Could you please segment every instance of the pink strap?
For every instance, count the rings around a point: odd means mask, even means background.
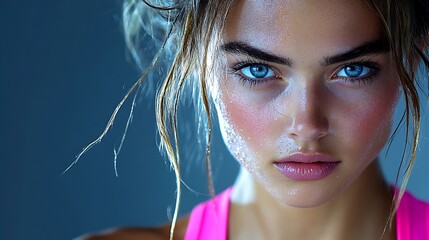
[[[200,204],[193,209],[191,213],[189,222],[186,231],[185,240],[226,240],[228,232],[228,221],[229,205],[231,192],[231,188],[229,188],[217,196],[213,199],[207,202]]]
[[[415,198],[409,193],[405,192],[398,209],[396,216],[397,236],[397,240],[429,240],[429,204],[419,200]]]

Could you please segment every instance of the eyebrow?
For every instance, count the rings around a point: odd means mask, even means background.
[[[292,59],[288,58],[277,56],[269,52],[259,49],[248,44],[243,42],[230,42],[221,46],[221,49],[225,51],[225,52],[232,53],[243,54],[248,56],[251,57],[270,62],[286,65],[290,67],[292,66]]]
[[[321,63],[322,66],[326,66],[331,65],[337,63],[343,62],[354,59],[359,57],[364,56],[382,53],[389,52],[390,50],[389,45],[387,39],[383,38],[384,39],[379,39],[371,41],[366,42],[346,52],[327,57],[324,57],[322,62]]]
[[[321,63],[322,66],[326,66],[354,59],[363,56],[381,53],[388,52],[390,51],[389,44],[385,38],[366,42],[343,53],[340,53],[332,56],[324,57]],[[227,43],[221,46],[221,49],[228,53],[234,53],[246,55],[251,57],[270,62],[286,65],[290,67],[292,66],[292,59],[285,57],[281,57],[264,50],[259,49],[244,42],[236,41]]]

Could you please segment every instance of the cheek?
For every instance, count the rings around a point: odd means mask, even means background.
[[[391,87],[383,89],[386,91],[373,91],[381,94],[372,93],[365,96],[365,100],[348,106],[349,110],[345,111],[338,130],[342,131],[342,134],[339,134],[344,142],[349,144],[349,151],[354,152],[358,156],[366,159],[360,159],[371,161],[375,159],[381,149],[385,144],[390,134],[395,107],[399,96],[399,89],[396,85]]]
[[[275,136],[275,132],[274,122],[276,122],[276,117],[274,109],[271,105],[258,96],[246,91],[237,91],[230,88],[234,88],[231,83],[228,87],[221,87],[219,97],[216,105],[221,127],[222,135],[226,144],[234,156],[242,163],[251,161],[260,157],[268,152],[272,152],[272,150],[265,147],[270,144]]]
[[[225,109],[228,117],[232,124],[236,127],[242,137],[249,141],[256,141],[265,134],[269,134],[269,130],[267,126],[272,120],[272,116],[270,112],[267,108],[254,106],[254,105],[232,100],[225,104]]]

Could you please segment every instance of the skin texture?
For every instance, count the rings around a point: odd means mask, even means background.
[[[260,60],[242,53],[225,50],[226,60],[219,72],[227,70],[224,76],[214,82],[212,91],[225,143],[242,167],[233,189],[230,214],[229,239],[281,239],[296,240],[317,239],[321,240],[350,239],[395,239],[395,227],[383,232],[389,213],[392,198],[390,189],[384,181],[376,161],[377,156],[389,137],[395,105],[400,94],[398,81],[389,53],[382,51],[335,63],[323,64],[326,58],[347,52],[365,43],[384,39],[377,16],[363,1],[349,0],[247,0],[236,2],[230,12],[224,28],[224,43],[241,42],[287,60],[283,64]],[[315,154],[321,153],[339,162],[335,169],[326,177],[312,181],[297,181],[285,176],[272,164],[295,153]],[[91,237],[85,239],[167,239],[169,229],[167,225],[158,229],[125,229]],[[353,64],[364,65],[365,80],[361,77],[350,78],[344,75],[344,68]],[[249,61],[260,70],[262,65],[270,70],[268,76],[249,81]],[[176,239],[183,239],[189,218],[183,218],[176,227]]]
[[[383,34],[377,17],[371,9],[362,2],[349,0],[263,1],[238,1],[233,7],[225,24],[224,43],[240,42],[288,60],[287,64],[262,61],[248,54],[226,51],[228,72],[217,84],[216,105],[220,121],[222,134],[226,144],[243,168],[235,186],[231,216],[231,239],[259,236],[266,239],[279,239],[283,236],[294,236],[298,239],[350,239],[350,233],[356,233],[359,239],[376,239],[380,237],[387,218],[391,196],[382,178],[375,160],[390,135],[392,118],[399,94],[399,84],[389,52],[379,52],[331,64],[323,64],[325,58],[347,52],[365,43],[383,39]],[[295,153],[313,154],[322,153],[340,162],[328,176],[316,181],[298,181],[286,177],[272,164]],[[368,62],[374,63],[365,74],[366,79],[359,77],[352,78],[344,75],[344,65],[359,64],[364,65]],[[255,75],[250,74],[249,66],[241,64],[250,62],[269,68],[269,76],[250,81]],[[364,207],[371,202],[378,204],[377,211],[364,216],[356,206]],[[356,225],[359,220],[369,220],[374,224]],[[346,215],[356,217],[354,221],[346,220]],[[248,218],[261,220],[253,224]],[[295,223],[287,226],[283,223],[291,221]]]

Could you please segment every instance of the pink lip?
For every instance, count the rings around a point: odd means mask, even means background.
[[[305,180],[303,181],[319,180],[331,174],[340,162],[335,158],[329,155],[318,153],[313,153],[309,154],[303,153],[296,153],[278,161],[274,162],[274,166],[284,175],[289,178],[295,180]]]

